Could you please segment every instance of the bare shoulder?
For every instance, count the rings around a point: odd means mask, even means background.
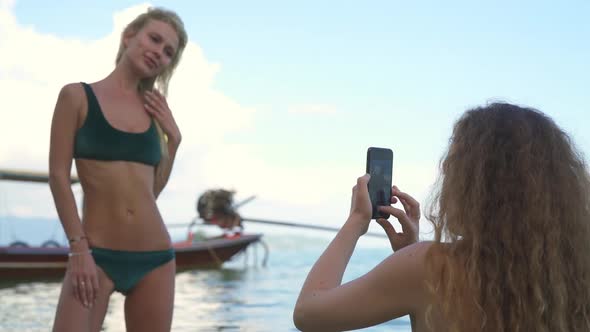
[[[406,254],[419,255],[424,255],[429,251],[432,249],[436,249],[437,247],[435,242],[429,241],[421,241],[408,246],[404,248],[403,248],[396,253],[399,253],[406,252]]]
[[[85,112],[86,105],[86,101],[84,89],[80,83],[70,83],[65,85],[60,89],[54,111],[54,124],[58,125],[62,123],[70,123],[72,122],[79,125],[81,122],[80,120],[84,117],[83,113]]]
[[[85,106],[85,93],[81,84],[79,83],[70,83],[63,86],[60,90],[58,97],[57,105],[56,109],[74,111],[79,111],[81,107]]]
[[[388,259],[397,262],[392,264],[397,265],[402,264],[414,277],[423,276],[425,280],[427,276],[431,278],[433,274],[436,275],[438,270],[442,267],[446,253],[449,249],[447,244],[430,241],[423,241],[411,245],[404,248],[391,255]]]
[[[79,103],[84,100],[85,93],[82,84],[78,83],[68,83],[61,88],[59,93],[59,97],[67,101],[74,103]]]
[[[382,262],[384,273],[390,280],[394,279],[401,285],[405,285],[405,291],[408,290],[408,298],[412,299],[414,309],[418,309],[428,301],[429,295],[427,289],[432,276],[432,268],[437,268],[431,263],[439,261],[436,257],[440,255],[441,250],[445,250],[438,243],[427,241],[423,241],[408,246],[399,250],[388,257]],[[401,291],[397,287],[392,289],[393,293]]]
[[[428,256],[438,252],[441,250],[440,245],[434,242],[428,241],[421,241],[423,242],[418,242],[403,248],[399,250],[393,254],[386,260],[395,261],[401,261],[402,263],[409,264],[417,268],[423,266],[426,261]]]
[[[370,283],[377,284],[382,284],[386,289],[391,289],[392,293],[400,292],[399,286],[403,285],[403,291],[409,291],[413,292],[420,291],[424,286],[424,282],[427,280],[429,271],[428,263],[428,259],[432,251],[438,251],[438,246],[436,243],[423,241],[413,244],[397,251],[386,258],[369,273],[362,278],[374,279]]]

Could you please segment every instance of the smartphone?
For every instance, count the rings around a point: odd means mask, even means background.
[[[390,205],[391,203],[392,174],[393,164],[393,153],[391,149],[374,147],[370,147],[367,151],[366,172],[371,175],[368,185],[369,196],[372,204],[372,219],[384,218],[388,218],[389,214],[383,214],[377,210],[377,206]]]

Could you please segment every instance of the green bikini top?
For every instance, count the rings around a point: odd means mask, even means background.
[[[82,82],[88,101],[88,110],[86,118],[81,128],[78,129],[75,135],[74,151],[73,158],[88,159],[106,161],[126,161],[137,162],[149,165],[156,166],[159,162],[161,158],[161,154],[160,139],[152,118],[151,124],[147,131],[140,133],[132,133],[119,130],[111,126],[104,116],[97,99],[90,85]]]

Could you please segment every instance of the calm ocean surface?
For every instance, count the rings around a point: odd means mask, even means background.
[[[267,265],[263,267],[264,248],[259,245],[248,250],[247,254],[238,256],[218,270],[199,270],[177,274],[175,307],[172,331],[297,331],[292,322],[292,311],[300,288],[311,266],[327,245],[333,234],[322,232],[299,232],[289,228],[265,228],[247,227],[248,232],[265,232],[263,238],[269,249]],[[0,288],[0,331],[50,331],[61,284],[55,283],[32,283]],[[351,280],[372,268],[391,253],[385,239],[369,240],[361,239],[346,271],[344,281]],[[112,297],[102,331],[114,332],[124,331],[123,297],[116,292]],[[409,317],[403,317],[368,329],[362,331],[410,331]],[[0,239],[0,243],[5,245],[13,235],[7,233],[5,224]],[[177,239],[183,235],[173,234]]]

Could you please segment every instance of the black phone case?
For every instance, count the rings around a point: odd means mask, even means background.
[[[393,164],[393,153],[391,149],[371,147],[367,150],[366,172],[372,175],[369,181],[368,188],[372,206],[372,219],[384,218],[388,218],[389,214],[383,214],[377,210],[377,205],[389,205],[391,201],[392,172]],[[377,160],[382,163],[384,161],[390,165],[391,167],[385,170],[385,173],[381,174],[384,178],[377,178],[378,175],[372,174],[371,173],[372,165]],[[375,180],[383,184],[379,188],[375,188]],[[379,199],[375,199],[379,194],[384,195]],[[381,204],[378,204],[377,200],[379,200]]]

